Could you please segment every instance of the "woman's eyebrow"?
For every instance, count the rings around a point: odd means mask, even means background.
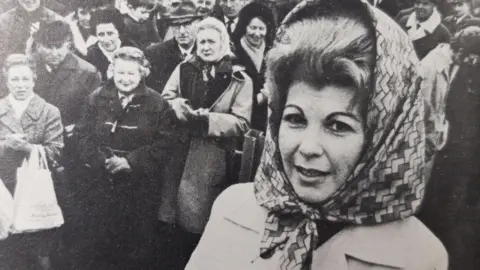
[[[351,118],[356,121],[361,122],[362,122],[358,116],[352,113],[346,112],[333,112],[335,113],[331,113],[328,117],[328,118],[332,118],[338,116],[343,116]]]
[[[304,113],[302,109],[302,108],[297,105],[291,104],[287,104],[284,109],[284,110],[288,108],[293,108],[299,110],[302,114]]]

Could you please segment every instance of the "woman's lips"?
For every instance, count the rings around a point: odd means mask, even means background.
[[[305,168],[301,166],[295,166],[295,170],[296,169],[298,173],[307,178],[313,178],[324,177],[328,175],[330,173],[328,172],[327,172],[315,169],[307,168]]]

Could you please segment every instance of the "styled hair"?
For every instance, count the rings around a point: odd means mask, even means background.
[[[25,66],[29,67],[32,71],[35,80],[36,78],[36,65],[34,59],[29,56],[22,54],[10,54],[6,59],[3,66],[3,71],[4,77],[8,77],[8,72],[11,67],[18,66]]]
[[[234,55],[231,50],[230,41],[230,37],[228,33],[225,25],[219,20],[213,17],[207,17],[198,23],[196,32],[198,36],[198,33],[203,30],[210,29],[211,29],[215,30],[220,33],[220,40],[221,44],[220,49],[220,59],[216,59],[219,60],[228,55],[232,56]]]
[[[235,30],[232,36],[232,41],[237,45],[241,38],[245,35],[247,27],[254,18],[259,18],[262,22],[266,24],[267,28],[265,39],[265,43],[267,48],[271,48],[274,42],[277,24],[275,11],[264,4],[256,2],[251,2],[242,8],[238,16],[238,22],[235,28]]]
[[[93,30],[96,35],[96,27],[101,24],[108,24],[112,23],[115,27],[121,36],[123,35],[125,27],[122,15],[121,14],[116,8],[109,6],[107,6],[99,8],[92,14],[92,16],[90,20],[90,26]]]
[[[352,106],[356,104],[365,104],[373,89],[373,79],[375,56],[375,47],[376,41],[374,28],[359,17],[337,12],[327,15],[307,18],[290,23],[283,33],[279,33],[279,41],[270,51],[267,56],[266,89],[269,89],[271,98],[270,107],[272,111],[270,122],[274,136],[278,135],[278,130],[288,94],[289,89],[294,82],[304,82],[320,89],[328,85],[337,85],[351,88],[355,93]],[[366,106],[361,106],[362,113],[366,117]]]
[[[127,4],[131,6],[132,8],[145,7],[148,9],[153,11],[156,7],[156,5],[157,5],[155,0],[127,0]]]
[[[39,29],[33,36],[35,41],[36,42],[46,47],[60,46],[65,43],[73,40],[73,36],[70,25],[66,22],[61,20],[56,20],[58,21],[46,22],[41,21]]]
[[[135,47],[126,46],[122,47],[115,51],[112,61],[109,66],[107,73],[109,78],[113,77],[113,73],[117,59],[121,59],[127,61],[133,61],[139,64],[141,74],[143,78],[147,77],[150,73],[151,66],[144,54],[143,51]]]

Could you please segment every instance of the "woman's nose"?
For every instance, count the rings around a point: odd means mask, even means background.
[[[322,156],[324,153],[324,147],[322,137],[318,132],[312,133],[314,132],[308,132],[302,136],[298,136],[297,140],[299,141],[299,145],[298,150],[306,159],[315,158]]]

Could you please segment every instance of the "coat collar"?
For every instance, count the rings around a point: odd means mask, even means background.
[[[407,236],[403,233],[408,225],[409,219],[384,224],[369,226],[348,226],[330,239],[323,245],[332,245],[331,248],[337,250],[341,260],[345,268],[336,270],[348,270],[346,258],[351,257],[378,265],[382,265],[400,268],[405,267],[406,255],[402,241]],[[254,194],[250,194],[251,197],[245,198],[243,202],[225,213],[224,218],[229,221],[243,228],[258,234],[263,233],[267,213],[266,209],[257,204]]]
[[[245,81],[245,76],[242,72],[246,69],[242,66],[233,64],[234,60],[231,56],[226,56],[220,60],[218,64],[215,67],[215,73],[218,74],[230,73],[232,74],[232,78],[236,80],[241,82]],[[192,64],[195,67],[200,70],[202,69],[202,60],[196,55],[194,55],[194,56],[187,60],[187,62]]]
[[[99,96],[108,99],[112,99],[117,100],[119,99],[118,92],[118,91],[113,80],[114,79],[110,79],[99,93]],[[148,94],[147,88],[144,83],[140,82],[140,84],[135,91],[135,96],[133,100],[135,100]]]
[[[35,94],[35,96],[33,97],[24,113],[24,115],[28,116],[29,117],[33,120],[35,121],[39,119],[42,112],[45,106],[46,102],[42,98]],[[12,108],[10,103],[7,98],[3,98],[0,102],[0,116],[2,116],[10,112],[10,111],[14,109]]]

